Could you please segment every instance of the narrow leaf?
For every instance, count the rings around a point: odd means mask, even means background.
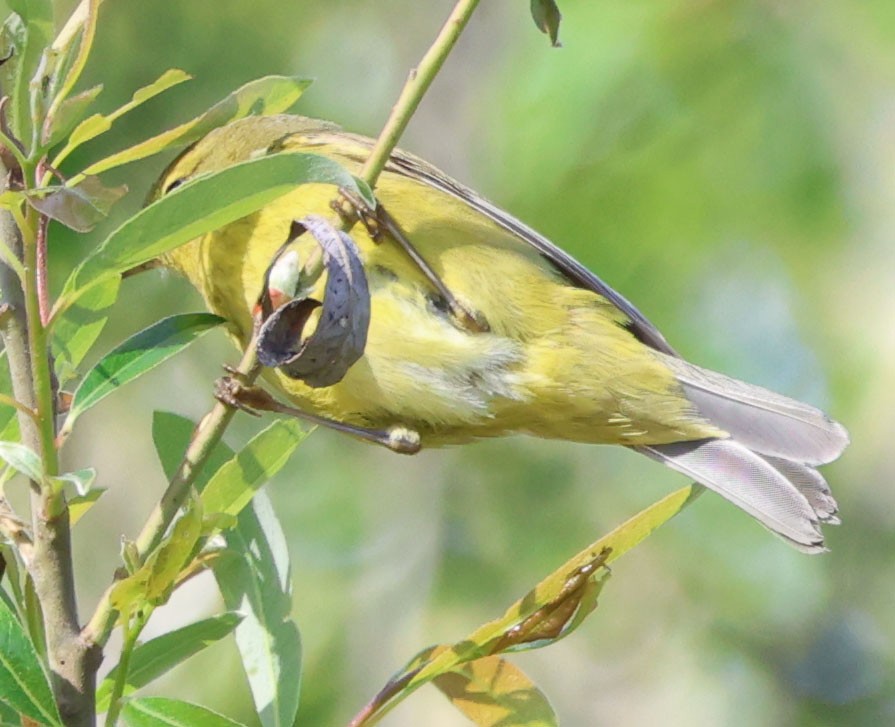
[[[82,296],[58,318],[54,321],[52,331],[52,348],[57,378],[63,384],[76,376],[76,370],[99,336],[108,321],[109,310],[117,298],[121,281],[120,277],[110,277],[93,287]]]
[[[203,114],[183,124],[97,162],[87,168],[83,174],[99,174],[115,167],[145,158],[173,147],[185,145],[197,140],[212,130],[240,118],[251,115],[268,115],[280,113],[289,109],[298,99],[310,83],[307,79],[282,76],[268,76],[251,82],[236,90]]]
[[[560,47],[561,44],[558,39],[558,35],[561,18],[561,14],[555,0],[531,0],[531,14],[538,29],[547,34],[553,47]]]
[[[17,421],[17,409],[13,406],[0,402],[0,440],[7,441],[19,441]],[[0,392],[12,398],[13,394],[8,360],[5,349],[0,354]]]
[[[77,50],[72,59],[61,68],[65,73],[61,80],[52,84],[53,96],[48,114],[48,118],[54,118],[61,104],[67,99],[83,72],[93,45],[101,0],[87,0],[73,12],[68,21],[54,41],[52,51],[67,55],[76,44]]]
[[[449,672],[435,677],[433,683],[467,718],[480,727],[556,727],[559,723],[557,717],[546,697],[520,669],[498,656],[490,656],[464,664]]]
[[[157,366],[187,346],[204,333],[221,324],[224,320],[215,315],[204,313],[174,315],[165,319],[136,334],[108,354],[87,374],[75,393],[62,433],[66,434],[71,431],[74,421],[85,411],[122,386]]]
[[[189,702],[159,697],[144,697],[126,702],[120,715],[127,727],[242,727],[241,724],[207,708]]]
[[[564,637],[580,624],[596,605],[596,596],[608,573],[605,567],[641,542],[655,530],[690,504],[705,488],[694,484],[680,489],[645,509],[573,557],[510,607],[502,617],[481,626],[464,639],[452,645],[429,648],[417,655],[395,675],[373,700],[369,716],[380,717],[417,688],[441,675],[455,671],[461,665],[508,650],[542,647]]]
[[[35,482],[41,482],[43,478],[43,468],[40,458],[30,449],[24,445],[14,442],[0,441],[0,458],[16,470]]]
[[[483,625],[462,641],[442,652],[416,674],[411,684],[426,682],[436,675],[452,669],[458,664],[492,654],[489,649],[507,642],[507,635],[546,605],[564,603],[564,595],[580,586],[580,573],[598,559],[602,567],[614,561],[649,536],[652,532],[686,507],[704,490],[701,486],[693,484],[680,489],[645,509],[576,555],[542,581],[526,595],[511,606],[501,618]],[[553,639],[544,639],[539,645],[551,643]],[[562,630],[559,635],[565,635],[566,631]]]
[[[306,435],[296,420],[279,419],[260,432],[232,459],[220,467],[205,487],[200,495],[206,514],[222,513],[237,515],[249,503],[257,491],[281,469]]]
[[[183,416],[167,412],[156,411],[153,415],[152,436],[165,476],[168,480],[172,479],[181,461],[195,429],[195,424]],[[197,491],[201,492],[210,478],[222,465],[233,457],[235,453],[220,441],[210,454],[206,463],[197,477],[194,484]]]
[[[265,492],[258,492],[250,506],[242,510],[235,527],[223,533],[229,553],[215,564],[214,572],[227,608],[243,615],[244,619],[236,629],[236,640],[258,713],[264,726],[292,726],[298,708],[302,653],[299,629],[288,616],[292,607],[292,590],[287,543]],[[192,434],[194,424],[178,415],[156,411],[153,422],[153,438],[166,475],[172,478]],[[220,443],[212,453],[197,483],[197,489],[203,491],[209,472],[215,472],[226,462],[233,462],[233,452]]]
[[[157,606],[163,604],[167,601],[180,573],[187,565],[194,554],[202,532],[203,521],[201,504],[194,499],[183,515],[175,522],[171,532],[135,573],[117,582],[110,595],[110,601],[113,608],[121,614],[122,620],[129,618],[130,614],[147,603]]]
[[[148,684],[163,675],[195,654],[228,635],[235,629],[242,619],[240,615],[233,613],[225,613],[189,625],[162,635],[136,647],[132,653],[125,690],[125,695]],[[103,712],[108,709],[114,681],[118,670],[117,665],[109,673],[98,689],[96,694],[97,712]]]
[[[87,468],[48,478],[52,482],[61,487],[65,484],[73,486],[78,496],[85,496],[90,490],[96,477],[96,470],[92,468]]]
[[[78,147],[111,129],[114,122],[122,116],[163,92],[174,86],[191,79],[190,75],[179,69],[169,69],[152,83],[137,90],[133,95],[130,101],[109,114],[96,114],[80,122],[68,137],[65,147],[59,152],[51,164],[56,167]],[[60,107],[60,116],[63,109]]]
[[[55,703],[48,679],[42,668],[33,645],[17,620],[4,601],[0,600],[0,700],[4,703],[24,716],[42,725],[62,725],[62,721]]]
[[[269,499],[263,492],[256,494],[250,506],[240,513],[237,527],[223,533],[228,546],[235,556],[221,559],[214,570],[226,607],[242,614],[246,617],[234,632],[257,712],[264,727],[292,727],[297,713],[299,700],[302,654],[301,640],[297,626],[288,616],[292,607],[292,589],[287,544]]]
[[[54,316],[69,306],[90,287],[155,258],[209,231],[216,229],[248,215],[304,183],[326,183],[355,189],[353,178],[337,163],[320,156],[309,154],[282,153],[263,157],[238,164],[187,183],[143,209],[111,234],[68,278]]]

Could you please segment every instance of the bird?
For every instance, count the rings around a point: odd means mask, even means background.
[[[357,224],[349,231],[368,286],[369,318],[363,349],[337,382],[313,385],[275,368],[265,369],[264,378],[297,409],[357,432],[398,427],[416,433],[421,447],[436,447],[513,434],[597,444],[618,444],[656,460],[726,498],[796,549],[812,554],[826,551],[821,525],[839,523],[837,502],[818,467],[837,459],[849,442],[845,428],[816,407],[687,362],[631,303],[575,259],[533,229],[415,155],[395,149],[375,186],[376,201],[426,264],[421,267],[396,244],[379,238],[371,227]],[[183,274],[201,292],[209,309],[226,319],[234,342],[245,348],[256,330],[258,303],[276,257],[296,220],[332,216],[336,189],[329,184],[303,184],[249,216],[201,236],[164,255],[162,264]],[[153,197],[160,198],[192,180],[263,154],[300,153],[324,156],[357,175],[374,145],[371,139],[344,131],[333,122],[283,114],[246,117],[210,132],[175,159],[158,179]],[[306,240],[290,256],[312,256]],[[451,304],[470,314],[474,324],[462,320]]]

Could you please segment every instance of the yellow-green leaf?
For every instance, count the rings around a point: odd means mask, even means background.
[[[556,715],[546,697],[520,669],[498,656],[490,656],[461,665],[451,671],[435,677],[433,683],[451,702],[454,706],[479,727],[554,727],[559,724]]]
[[[179,69],[169,69],[152,83],[137,90],[132,96],[130,101],[109,114],[95,114],[80,122],[71,133],[62,150],[57,154],[52,163],[53,167],[58,167],[75,149],[109,130],[117,119],[149,100],[174,86],[191,79],[190,75]],[[60,115],[64,108],[60,107]],[[74,101],[76,97],[69,101]]]
[[[542,647],[564,637],[580,624],[594,610],[599,590],[608,573],[606,566],[634,547],[691,503],[705,488],[693,483],[669,495],[639,513],[574,556],[511,606],[502,617],[483,625],[455,644],[428,648],[416,655],[386,686],[373,700],[370,714],[381,716],[420,686],[444,674],[456,671],[461,665],[509,650]]]
[[[249,83],[236,90],[203,114],[187,122],[101,160],[88,167],[82,174],[98,174],[118,166],[136,161],[161,152],[172,147],[186,145],[202,137],[215,128],[248,115],[266,115],[280,113],[289,109],[298,99],[311,81],[302,78],[281,76],[268,76]]]
[[[209,513],[224,513],[236,516],[250,501],[259,488],[280,470],[306,435],[298,421],[279,419],[260,432],[234,457],[217,470],[200,495],[205,511]]]

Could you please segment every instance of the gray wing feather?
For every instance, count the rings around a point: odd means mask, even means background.
[[[470,189],[443,174],[424,161],[404,152],[396,151],[387,166],[389,170],[424,182],[465,202],[523,241],[528,243],[572,282],[578,286],[595,292],[611,302],[630,319],[629,329],[640,340],[654,349],[673,356],[678,356],[661,333],[634,305],[567,253],[525,224],[489,202]]]

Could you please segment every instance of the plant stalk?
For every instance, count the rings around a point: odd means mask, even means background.
[[[74,727],[87,727],[94,724],[94,686],[96,654],[81,641],[75,594],[69,518],[64,496],[44,478],[43,482],[31,482],[32,548],[29,559],[29,571],[40,607],[55,698],[65,723]],[[26,273],[23,282],[6,264],[0,264],[0,287],[7,312],[3,319],[2,330],[8,357],[14,398],[37,416],[30,416],[19,408],[18,415],[22,443],[40,456],[45,475],[58,474],[58,458],[54,443],[55,425],[55,402],[45,329],[40,321],[36,269],[36,235],[38,215],[32,211],[18,217],[26,223],[20,227],[12,214],[0,210],[0,238],[23,264]],[[6,187],[7,170],[0,159],[0,187]]]

